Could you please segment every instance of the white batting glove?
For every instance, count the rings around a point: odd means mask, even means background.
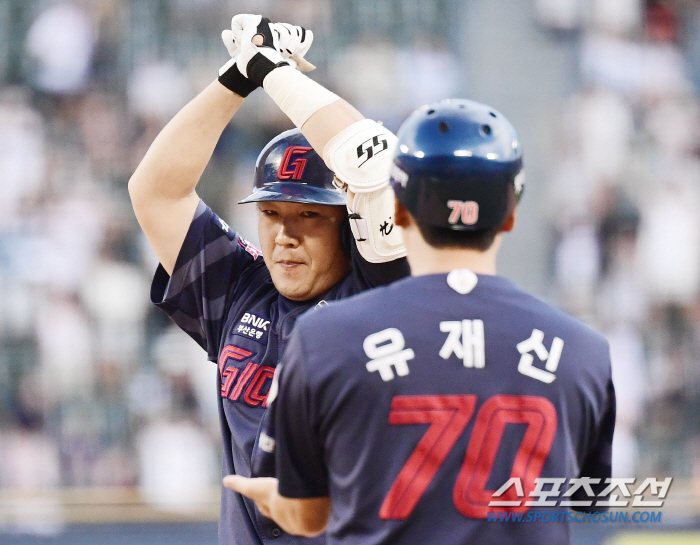
[[[241,73],[250,79],[261,85],[266,75],[271,71],[279,66],[290,65],[304,71],[314,70],[314,66],[303,58],[308,51],[313,40],[313,33],[301,27],[283,23],[271,23],[268,19],[258,15],[236,15],[232,20],[232,51],[239,53],[236,63]],[[258,45],[252,41],[254,37],[257,41]]]
[[[241,36],[236,64],[241,74],[261,86],[266,75],[271,71],[280,66],[289,65],[278,50],[277,35],[270,30],[270,20],[259,15],[239,15],[234,17],[232,28],[240,21],[240,25],[243,29]],[[262,39],[262,45],[258,46],[253,42],[253,38]]]
[[[313,32],[302,27],[285,23],[271,23],[270,28],[277,38],[278,50],[291,66],[295,67],[304,72],[314,70],[315,66],[304,59],[313,41]]]
[[[240,49],[241,38],[243,30],[240,26],[234,25],[235,17],[232,21],[232,28],[224,30],[221,35],[222,40],[228,51],[231,58],[228,62],[221,67],[219,71],[219,82],[232,91],[243,97],[245,97],[260,86],[243,75],[236,64],[239,55]],[[254,16],[245,16],[248,17],[256,17]]]

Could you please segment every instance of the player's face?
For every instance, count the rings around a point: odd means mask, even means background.
[[[291,300],[300,301],[312,299],[325,292],[343,278],[350,271],[350,260],[343,251],[340,240],[340,227],[346,213],[344,207],[282,202],[260,202],[258,206],[258,220],[259,237],[266,265],[270,271],[273,283],[280,293]]]

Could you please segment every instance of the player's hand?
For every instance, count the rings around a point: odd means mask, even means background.
[[[237,475],[229,475],[223,478],[223,485],[253,500],[264,517],[272,518],[270,508],[273,498],[277,495],[278,485],[278,479],[270,477],[247,478]]]
[[[276,39],[276,34],[271,31],[269,19],[265,18],[260,15],[250,15],[245,14],[234,16],[232,22],[232,28],[240,26],[242,30],[239,49],[236,64],[241,74],[262,86],[263,79],[269,72],[278,67],[289,64],[282,56],[278,49],[278,43]]]
[[[301,71],[306,72],[314,70],[315,66],[309,62],[304,58],[312,44],[313,40],[313,32],[302,27],[285,23],[270,23],[270,27],[277,40],[277,50],[292,66],[297,68]]]
[[[286,23],[274,23],[270,22],[269,27],[273,35],[273,41],[272,45],[281,56],[292,66],[304,72],[312,70],[316,67],[304,58],[313,42],[313,32],[303,27]],[[222,32],[222,39],[232,58],[236,58],[240,50],[241,42],[244,29],[250,25],[258,26],[263,18],[259,15],[245,14],[240,14],[232,17],[231,28]],[[263,45],[261,37],[259,41],[253,41],[258,45]]]
[[[232,31],[234,42],[238,44],[238,56],[236,64],[242,74],[260,85],[269,72],[280,66],[291,65],[307,71],[316,68],[303,58],[313,41],[313,33],[302,28],[284,23],[271,23],[268,19],[258,15],[249,15],[245,14],[235,16],[232,21]],[[237,28],[242,28],[240,43],[237,38]]]
[[[242,18],[252,18],[257,17],[252,15],[239,15],[232,19],[232,28],[222,31],[221,38],[231,57],[229,61],[220,68],[219,73],[219,80],[221,84],[244,98],[260,85],[249,79],[241,73],[236,63],[239,56],[243,28],[239,25],[247,20]]]

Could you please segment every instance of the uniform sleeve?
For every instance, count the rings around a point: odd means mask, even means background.
[[[206,205],[200,201],[176,261],[172,277],[159,265],[151,285],[151,301],[167,313],[176,324],[193,338],[208,354],[210,360],[216,361],[224,323],[238,284],[242,275],[260,266],[266,271],[260,252],[237,234]]]
[[[301,328],[298,323],[286,349],[279,373],[279,390],[270,408],[274,420],[276,437],[275,446],[276,473],[279,480],[279,493],[283,496],[291,498],[308,498],[325,497],[329,495],[327,470],[324,461],[324,451],[323,444],[312,416],[315,412],[310,405],[309,386],[305,370],[304,362],[308,355],[304,353]]]
[[[616,414],[616,400],[614,386],[611,378],[608,379],[606,401],[597,431],[597,437],[591,447],[581,467],[580,477],[601,478],[600,484],[590,486],[596,495],[597,501],[609,499],[598,495],[609,485],[604,481],[611,477],[612,449],[612,444]],[[579,488],[572,496],[572,500],[586,501],[590,499],[583,488]],[[573,507],[574,510],[583,511],[606,511],[608,507],[596,506],[595,504],[591,507]]]

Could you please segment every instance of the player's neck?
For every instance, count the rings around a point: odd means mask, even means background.
[[[483,252],[478,250],[445,248],[435,248],[427,244],[417,232],[412,232],[404,230],[404,240],[408,253],[407,258],[411,268],[411,276],[419,276],[433,274],[447,273],[455,269],[468,269],[478,274],[496,275],[496,257],[501,241],[501,234],[497,235],[496,239],[490,248]]]

